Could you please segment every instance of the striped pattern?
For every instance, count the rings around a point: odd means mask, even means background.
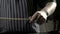
[[[28,9],[27,6],[28,8],[27,4],[27,0],[0,0],[0,17],[11,18],[28,18]],[[1,32],[10,31],[14,31],[12,32],[16,31],[20,31],[23,32],[24,30],[25,27],[26,29],[26,22],[29,20],[17,20],[19,19],[15,20],[2,20],[4,19],[0,20],[0,27],[1,31],[0,29]],[[29,27],[28,26],[28,28],[29,28]]]

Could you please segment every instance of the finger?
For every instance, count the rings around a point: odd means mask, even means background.
[[[38,15],[36,19],[37,20],[40,18],[38,17],[42,17],[41,16],[38,12]]]
[[[41,22],[45,22],[45,20],[42,16],[40,19]]]
[[[45,19],[41,16],[40,18],[39,16],[38,22],[40,25],[44,23],[45,21]]]
[[[29,23],[30,21],[30,23],[34,21],[37,15],[36,12],[30,19]]]
[[[37,21],[40,16],[40,14],[36,14],[34,17],[33,15],[30,21],[30,23],[35,21],[36,19]]]
[[[31,15],[29,18],[29,21],[32,17]]]

